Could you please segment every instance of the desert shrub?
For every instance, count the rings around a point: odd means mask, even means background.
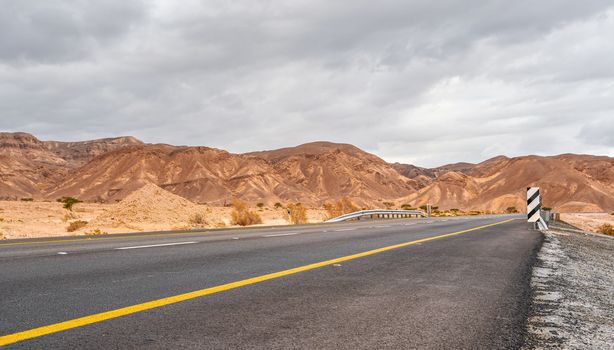
[[[193,227],[203,227],[207,225],[208,224],[204,214],[200,213],[195,213],[189,217],[189,225]]]
[[[4,218],[0,217],[0,222],[4,222]]]
[[[393,208],[395,205],[395,203],[393,202],[383,202],[382,204],[388,209]]]
[[[276,209],[280,209],[284,207],[283,206],[280,202],[276,202],[274,205],[275,210]]]
[[[328,203],[324,203],[324,209],[326,210],[328,218],[332,218],[359,210],[359,208],[351,202],[350,198],[344,197],[332,204]]]
[[[0,240],[5,240],[6,238],[3,232],[1,230],[0,232]]]
[[[78,203],[82,203],[81,202],[79,199],[72,197],[63,197],[57,200],[62,203],[63,203],[63,208],[72,211],[73,206]]]
[[[409,204],[402,204],[401,207],[401,209],[406,210],[415,210],[418,209],[414,207]]]
[[[603,224],[598,228],[598,232],[604,234],[612,236],[614,236],[614,227],[610,224]]]
[[[105,235],[109,233],[102,231],[99,229],[93,229],[95,230],[85,232],[85,235],[97,236],[98,235]]]
[[[260,202],[256,204],[257,207],[261,209],[264,207],[264,203]]]
[[[262,220],[258,213],[249,210],[247,204],[243,202],[235,199],[232,203],[233,210],[231,213],[231,221],[233,225],[247,226],[262,223]]]
[[[420,209],[424,211],[428,210],[427,209],[427,205],[422,205],[418,207],[420,208]]]
[[[22,198],[19,200],[26,202],[32,202],[33,200],[33,198],[28,197],[26,198]]]
[[[81,220],[77,220],[70,223],[68,227],[66,228],[67,232],[73,232],[78,230],[86,226],[88,222],[86,221]]]
[[[509,214],[516,213],[518,213],[518,211],[516,207],[515,206],[511,206],[511,207],[506,208],[505,212]]]
[[[292,204],[288,205],[288,210],[290,222],[294,224],[305,224],[308,222],[307,219],[307,211],[305,207],[300,203],[295,203],[297,204]]]

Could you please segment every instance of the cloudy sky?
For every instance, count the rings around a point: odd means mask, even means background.
[[[237,152],[277,148],[318,140],[351,143],[389,160],[431,166],[460,161],[480,161],[495,155],[554,154],[569,152],[614,155],[614,4],[611,0],[389,1],[337,1],[321,0],[281,1],[144,1],[108,0],[87,1],[3,1],[0,16],[0,131],[28,131],[42,139],[78,140],[131,134],[147,142],[211,146]]]

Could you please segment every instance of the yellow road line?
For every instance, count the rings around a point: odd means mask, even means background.
[[[509,222],[517,219],[509,219],[503,221],[454,232],[407,242],[388,246],[346,256],[315,263],[281,271],[225,284],[177,295],[130,306],[118,309],[91,315],[53,324],[15,333],[6,335],[0,337],[0,346],[6,345],[34,338],[83,326],[164,306],[245,286],[314,269],[371,255],[416,244],[461,234]]]

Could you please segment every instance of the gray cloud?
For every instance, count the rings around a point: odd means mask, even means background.
[[[443,2],[417,1],[352,2],[306,1],[275,2],[269,1],[232,2],[216,1],[95,2],[75,1],[44,2],[23,1],[10,5],[0,15],[0,129],[29,131],[45,139],[76,139],[131,134],[150,142],[208,145],[238,152],[287,146],[318,139],[352,143],[392,161],[403,161],[429,166],[458,161],[478,161],[501,153],[509,155],[575,152],[614,155],[611,116],[614,111],[614,51],[609,33],[614,32],[614,9],[608,1],[483,1],[479,3],[452,0]]]

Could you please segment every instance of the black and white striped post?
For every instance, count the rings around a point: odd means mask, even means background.
[[[528,222],[534,223],[537,228],[541,230],[546,230],[548,228],[546,223],[541,216],[541,201],[539,187],[527,187],[527,204]]]

